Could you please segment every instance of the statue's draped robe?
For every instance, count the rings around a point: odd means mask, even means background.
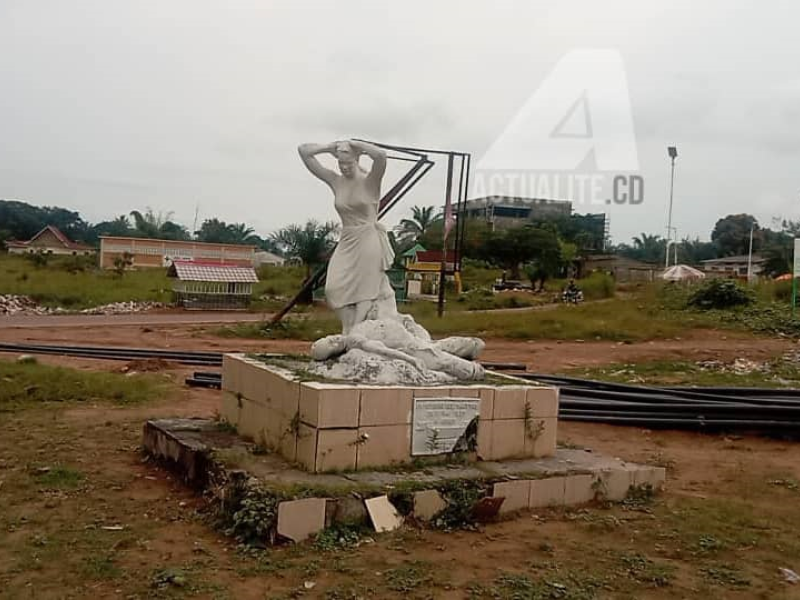
[[[350,304],[377,299],[392,293],[386,272],[391,267],[394,257],[386,229],[377,221],[378,199],[371,200],[362,194],[354,194],[342,199],[337,193],[335,207],[342,221],[341,237],[328,266],[325,289],[327,301],[334,310]]]

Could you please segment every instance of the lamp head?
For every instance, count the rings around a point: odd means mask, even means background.
[[[668,154],[670,158],[674,160],[677,156],[677,150],[676,146],[669,146],[668,149]]]

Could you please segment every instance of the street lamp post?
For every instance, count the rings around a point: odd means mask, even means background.
[[[749,286],[752,282],[752,266],[753,244],[753,237],[755,224],[755,220],[751,225],[749,239],[749,245],[747,267],[747,282]]]
[[[665,262],[665,268],[669,268],[669,251],[670,241],[672,234],[672,219],[673,197],[674,182],[675,162],[677,155],[677,150],[676,146],[670,146],[668,149],[668,154],[671,160],[671,177],[670,184],[669,205],[667,231],[667,244]],[[674,243],[678,243],[676,239]]]

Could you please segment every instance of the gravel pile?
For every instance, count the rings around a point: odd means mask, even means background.
[[[82,310],[79,313],[84,314],[111,315],[124,314],[128,314],[144,312],[165,307],[164,303],[145,301],[130,301],[126,302],[118,302]]]
[[[12,295],[0,295],[0,315],[42,315],[51,314],[54,310],[40,306],[30,298],[26,296]]]
[[[0,295],[0,315],[39,316],[37,315],[66,314],[73,312],[78,314],[95,315],[110,315],[138,313],[166,307],[164,303],[144,301],[133,301],[112,303],[79,311],[68,311],[62,308],[50,308],[41,306],[28,296],[12,295]]]

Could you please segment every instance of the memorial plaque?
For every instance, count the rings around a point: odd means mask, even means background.
[[[433,398],[414,398],[412,425],[412,456],[444,454],[457,450],[462,451],[468,448],[456,447],[460,439],[465,442],[468,426],[477,419],[479,412],[480,398],[457,398],[453,397]]]

